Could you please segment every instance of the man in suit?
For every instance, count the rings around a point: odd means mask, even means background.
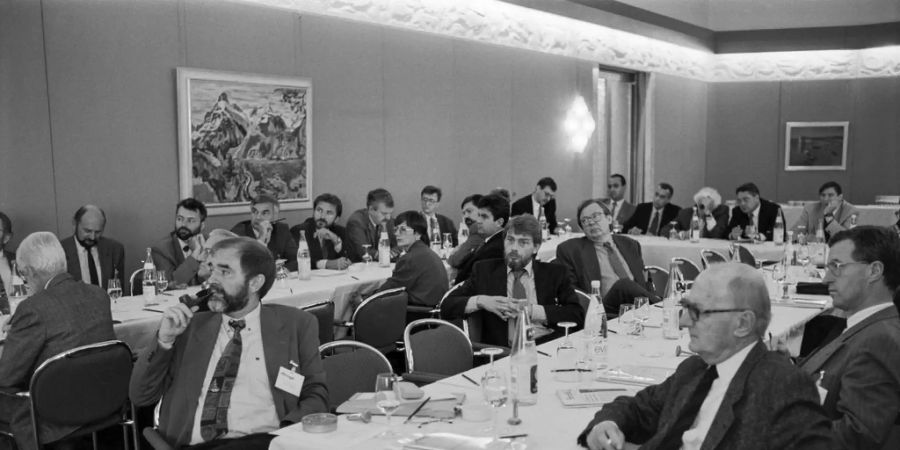
[[[756,239],[772,241],[776,218],[782,213],[778,205],[760,197],[759,188],[753,183],[746,183],[736,188],[737,204],[732,210],[730,221],[728,225],[729,232],[729,239],[734,240],[743,238],[750,239],[755,238],[746,234],[748,224],[756,227]]]
[[[289,227],[279,219],[279,203],[277,198],[263,194],[255,197],[251,202],[251,219],[243,221],[235,225],[231,231],[238,235],[255,238],[269,249],[275,259],[286,259],[285,266],[288,270],[297,271],[297,256],[298,246],[290,232]]]
[[[479,232],[476,221],[478,212],[477,203],[483,196],[479,194],[475,194],[465,198],[460,205],[461,208],[462,222],[461,226],[465,226],[469,236],[457,246],[456,246],[448,257],[447,262],[451,266],[453,273],[452,278],[456,278],[456,271],[469,260],[484,242],[484,238]]]
[[[336,223],[342,213],[342,202],[335,194],[325,193],[316,197],[314,201],[314,215],[301,224],[292,227],[290,231],[295,240],[299,243],[301,239],[305,240],[309,249],[312,268],[319,269],[345,270],[351,264],[348,255],[349,243],[345,245],[347,238],[345,228]]]
[[[835,307],[847,315],[847,328],[840,335],[813,352],[798,365],[808,374],[825,375],[819,382],[824,395],[823,405],[827,415],[832,421],[835,434],[844,448],[896,449],[898,441],[898,413],[900,409],[900,323],[897,309],[891,301],[900,283],[900,237],[886,228],[869,226],[862,226],[838,232],[831,238],[826,274],[823,282],[827,285]]]
[[[352,213],[347,222],[347,235],[350,242],[348,247],[349,259],[354,262],[360,262],[366,251],[364,244],[370,245],[367,251],[373,262],[378,260],[378,247],[381,232],[386,232],[390,243],[392,261],[399,255],[391,219],[394,206],[394,201],[390,192],[383,188],[378,188],[368,192],[367,197],[366,207]]]
[[[318,323],[312,315],[299,309],[278,305],[261,305],[260,300],[273,285],[275,274],[275,263],[270,251],[258,241],[244,237],[223,240],[213,248],[210,259],[213,270],[209,280],[210,288],[214,293],[209,303],[210,311],[197,313],[180,302],[171,306],[162,317],[156,341],[138,357],[130,385],[130,398],[138,406],[153,405],[162,398],[159,413],[159,431],[172,446],[204,444],[202,448],[233,449],[265,449],[274,436],[267,433],[299,420],[308,413],[327,412],[327,391],[324,371],[318,351]]]
[[[611,216],[614,223],[623,224],[627,222],[635,212],[635,206],[624,199],[626,193],[627,185],[625,177],[620,174],[614,174],[610,176],[608,184],[608,198],[604,200],[607,207],[611,212]]]
[[[74,279],[66,270],[66,256],[60,243],[51,232],[38,232],[30,235],[23,240],[17,251],[18,269],[32,290],[32,295],[22,302],[11,319],[0,363],[0,422],[8,423],[19,449],[32,449],[36,447],[33,437],[29,407],[25,399],[16,397],[14,392],[27,391],[35,369],[46,360],[62,352],[81,346],[115,339],[108,297],[103,289]],[[42,441],[57,440],[71,433],[75,427],[42,423],[40,431]]]
[[[530,315],[539,343],[562,335],[558,322],[574,322],[578,328],[583,326],[585,312],[582,308],[572,287],[564,268],[558,265],[536,261],[534,257],[541,244],[541,229],[537,219],[529,215],[512,217],[507,225],[504,241],[504,259],[483,260],[476,263],[470,278],[443,301],[440,315],[447,320],[466,318],[478,323],[472,327],[481,333],[479,341],[491,345],[509,346],[513,335],[512,319],[516,318],[518,301],[524,299],[530,306]]]
[[[521,198],[513,203],[510,216],[515,216],[525,214],[530,214],[540,220],[541,209],[547,222],[550,234],[554,233],[557,226],[557,222],[555,213],[556,209],[555,197],[557,189],[557,183],[550,177],[544,177],[539,180],[532,194],[525,197]]]
[[[675,190],[670,184],[664,182],[658,184],[655,189],[653,201],[639,204],[635,209],[634,213],[630,218],[623,226],[623,230],[630,234],[641,234],[658,236],[665,225],[671,221],[675,220],[680,208],[670,202]]]
[[[859,216],[860,212],[855,206],[843,200],[842,189],[838,182],[828,181],[818,189],[820,201],[806,205],[793,229],[796,234],[802,225],[808,234],[815,235],[816,230],[824,225],[824,231],[826,239],[842,230],[850,228],[853,221]]]
[[[440,257],[425,244],[421,238],[427,231],[425,218],[421,213],[414,211],[409,211],[399,214],[395,219],[394,227],[396,239],[399,247],[403,252],[398,260],[390,278],[378,288],[378,292],[399,287],[405,287],[408,295],[409,303],[414,305],[433,306],[437,305],[449,287],[447,272]]]
[[[207,211],[204,204],[193,198],[187,198],[178,202],[176,206],[175,229],[166,236],[152,245],[152,257],[157,270],[165,272],[168,280],[174,283],[175,287],[181,287],[198,285],[203,281],[197,276],[201,265],[205,258],[204,251],[204,243],[206,238],[203,233]]]
[[[11,221],[6,214],[0,211],[0,298],[2,298],[6,292],[12,290],[12,265],[15,260],[15,253],[11,252],[6,249],[7,244],[13,236],[12,225]]]
[[[506,198],[498,194],[491,194],[481,197],[478,201],[475,222],[478,232],[484,239],[484,243],[467,259],[459,266],[454,283],[460,283],[467,280],[471,274],[474,266],[479,261],[490,259],[503,258],[504,254],[503,231],[509,220],[509,204]]]
[[[688,299],[682,301],[681,326],[688,329],[691,337],[689,348],[698,355],[687,358],[663,383],[645,388],[633,396],[622,396],[604,406],[578,437],[578,443],[591,449],[622,449],[626,441],[641,445],[641,449],[788,449],[823,449],[833,447],[833,437],[811,378],[794,366],[786,356],[766,349],[763,339],[771,316],[768,290],[761,275],[751,267],[735,263],[725,263],[712,266],[697,277]]]
[[[701,226],[701,238],[720,239],[726,239],[728,234],[729,211],[727,206],[722,204],[721,195],[712,187],[703,187],[693,196],[694,204],[692,208],[684,208],[677,214],[675,228],[678,231],[690,232],[695,207]],[[660,234],[664,236],[668,235],[671,225],[666,225]]]
[[[77,210],[73,219],[75,230],[73,235],[61,241],[66,257],[68,272],[73,278],[89,284],[93,284],[105,289],[108,285],[108,280],[117,275],[122,286],[125,287],[124,258],[124,248],[122,244],[115,240],[102,236],[106,222],[106,217],[104,211],[95,205],[85,205]]]
[[[421,212],[425,216],[427,227],[427,234],[425,235],[430,242],[434,242],[435,234],[443,243],[443,234],[450,233],[453,247],[458,245],[457,229],[453,221],[447,217],[436,212],[442,198],[442,191],[439,187],[428,185],[422,189],[420,194],[421,206]]]
[[[623,235],[613,235],[610,231],[611,215],[605,204],[596,199],[588,199],[580,204],[577,210],[579,224],[585,233],[584,237],[566,240],[557,247],[555,262],[566,267],[571,284],[584,292],[591,292],[591,281],[600,280],[603,303],[608,313],[614,315],[618,314],[620,303],[632,303],[635,297],[647,297],[655,300],[654,295],[645,289],[644,265],[639,242]]]

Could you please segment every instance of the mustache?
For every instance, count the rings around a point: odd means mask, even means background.
[[[317,219],[315,222],[316,226],[318,229],[325,228],[329,225],[327,221],[323,219]]]

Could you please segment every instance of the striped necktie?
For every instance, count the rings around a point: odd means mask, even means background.
[[[228,343],[217,364],[212,378],[210,382],[204,402],[201,417],[200,429],[202,440],[207,441],[221,437],[227,434],[228,430],[227,415],[230,404],[230,396],[234,385],[240,362],[242,350],[242,341],[240,333],[246,325],[244,320],[230,320],[229,324],[234,330],[232,338]]]

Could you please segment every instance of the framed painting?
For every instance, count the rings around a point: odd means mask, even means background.
[[[847,154],[847,145],[849,122],[787,122],[785,136],[785,171],[840,170],[846,170]]]
[[[309,79],[237,73],[177,67],[179,181],[181,198],[193,197],[205,203],[211,216],[247,212],[250,200],[262,193],[278,198],[282,210],[311,208],[312,167],[311,126],[312,87]]]

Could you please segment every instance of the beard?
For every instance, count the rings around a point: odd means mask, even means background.
[[[97,240],[89,238],[84,238],[86,239],[78,239],[78,240],[82,247],[86,248],[84,249],[89,249],[93,247],[97,244]]]
[[[316,228],[319,229],[327,228],[330,224],[324,219],[316,219],[315,222]]]
[[[468,217],[464,218],[464,220],[467,227],[471,227],[475,222],[474,220]]]
[[[183,241],[187,241],[194,236],[199,233],[199,230],[196,232],[186,227],[182,226],[183,227],[176,228],[173,233],[180,239]]]
[[[242,286],[240,291],[235,295],[228,294],[223,287],[217,284],[211,284],[208,289],[211,293],[209,300],[209,307],[211,311],[219,313],[231,313],[243,309],[249,303],[248,288],[246,284]]]
[[[511,270],[515,271],[524,269],[529,261],[520,256],[517,251],[510,251],[505,254],[505,260],[506,264]]]

